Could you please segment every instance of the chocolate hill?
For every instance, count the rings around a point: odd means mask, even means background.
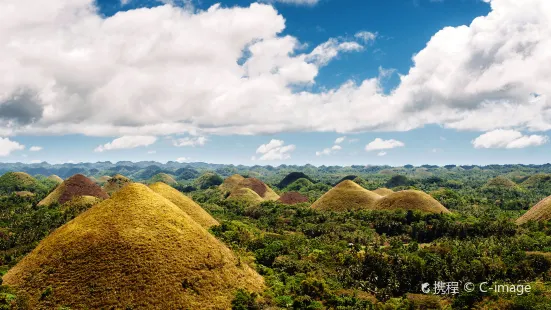
[[[258,204],[264,201],[262,197],[259,196],[256,192],[249,188],[238,188],[233,190],[227,199],[229,200],[240,201],[245,202],[251,204]]]
[[[225,179],[223,183],[219,186],[219,188],[223,193],[231,192],[237,187],[239,183],[245,179],[243,176],[236,174]]]
[[[350,180],[345,180],[337,185],[322,196],[312,205],[312,208],[325,211],[346,211],[366,209],[372,209],[375,203],[381,196],[373,192],[369,191]]]
[[[182,193],[168,185],[161,182],[159,182],[149,186],[154,192],[162,196],[170,201],[181,209],[187,214],[196,222],[202,226],[207,229],[213,226],[219,225],[219,222],[215,220],[212,216],[190,198],[186,196]]]
[[[515,221],[519,225],[526,223],[531,220],[536,221],[547,221],[551,219],[551,195],[538,203],[527,211],[527,212]]]
[[[238,184],[234,189],[234,191],[239,189],[246,188],[250,189],[256,193],[264,200],[269,201],[267,200],[276,201],[281,197],[276,193],[262,181],[258,179],[254,178],[246,178],[239,182]]]
[[[507,178],[502,176],[497,177],[490,180],[484,185],[485,187],[494,188],[505,188],[509,189],[516,188],[518,187],[516,183]]]
[[[111,195],[122,188],[128,184],[132,182],[130,179],[122,175],[118,174],[111,178],[104,184],[103,189],[108,195]]]
[[[108,199],[96,205],[52,233],[3,277],[4,283],[17,289],[19,294],[27,296],[30,309],[57,309],[62,306],[74,309],[230,309],[236,290],[242,288],[259,293],[264,286],[262,277],[245,264],[239,261],[233,252],[209,233],[178,207],[142,184],[133,183],[125,187]],[[45,297],[43,293],[48,290],[50,294]]]
[[[452,213],[431,196],[421,191],[413,190],[402,190],[404,191],[395,192],[383,197],[376,202],[373,209],[380,210],[409,210],[416,211],[414,210],[430,213],[434,213],[438,214],[443,213]]]
[[[159,173],[150,178],[149,183],[153,184],[154,183],[160,182],[171,185],[174,185],[178,183],[171,175],[164,173]]]
[[[297,192],[287,192],[280,196],[280,197],[278,201],[284,204],[290,205],[294,205],[294,204],[307,202],[309,201],[308,197],[305,196]]]
[[[386,196],[391,194],[395,192],[394,191],[390,189],[386,188],[379,188],[373,191],[373,192],[381,196]]]
[[[38,204],[42,206],[48,206],[57,203],[62,204],[73,199],[74,197],[81,196],[90,196],[105,199],[109,198],[109,195],[100,187],[95,183],[83,175],[77,174],[62,182],[58,187]]]
[[[20,191],[24,191],[35,192],[33,191],[44,189],[44,186],[38,181],[34,178],[28,174],[23,172],[8,172],[1,176],[0,177],[0,193],[4,193],[8,194],[14,192]]]
[[[47,179],[56,183],[59,184],[63,182],[63,179],[60,177],[56,175],[51,175],[47,177]]]

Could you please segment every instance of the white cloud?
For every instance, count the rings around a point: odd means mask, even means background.
[[[490,14],[475,19],[470,25],[442,28],[413,58],[413,67],[402,75],[399,86],[390,93],[385,93],[379,76],[357,82],[349,81],[334,89],[295,91],[295,84],[315,84],[320,68],[343,53],[362,50],[361,44],[333,38],[309,51],[294,37],[285,35],[285,19],[270,5],[252,4],[247,8],[214,6],[203,12],[167,5],[148,9],[128,10],[109,17],[100,16],[92,0],[50,0],[47,6],[37,6],[33,0],[2,0],[0,4],[0,72],[11,72],[10,76],[0,81],[0,136],[24,134],[81,134],[97,136],[123,136],[187,134],[213,135],[275,133],[286,131],[330,131],[342,133],[368,131],[404,131],[432,124],[463,130],[491,131],[499,128],[526,131],[551,131],[551,67],[548,63],[551,46],[551,0],[492,0]],[[21,113],[7,117],[2,111],[20,105],[26,106]]]
[[[190,158],[186,157],[180,157],[175,160],[179,163],[183,163],[191,161],[190,160]]]
[[[366,43],[367,43],[371,42],[375,40],[377,36],[377,34],[372,32],[366,31],[360,31],[355,34],[355,37],[362,40]]]
[[[257,160],[271,161],[269,160],[285,160],[291,158],[291,153],[296,149],[296,145],[289,145],[285,146],[284,141],[280,140],[272,139],[269,143],[259,146],[255,153],[262,155]],[[253,156],[251,159],[256,160],[257,158]]]
[[[340,137],[335,140],[335,144],[340,144],[345,141],[347,137],[345,136],[341,137]]]
[[[154,150],[150,150],[152,151],[148,151],[147,154],[155,154],[158,152]]]
[[[189,137],[183,138],[173,140],[173,145],[177,147],[185,147],[189,146],[193,147],[198,146],[204,146],[208,140],[206,137],[201,136],[193,138]]]
[[[28,150],[32,152],[37,152],[43,150],[43,147],[37,146],[33,146]]]
[[[0,136],[0,156],[7,156],[11,154],[12,152],[25,149],[25,146],[18,143],[19,142],[12,141],[8,138],[1,138]]]
[[[549,138],[547,136],[539,135],[523,135],[521,132],[513,130],[506,130],[498,129],[481,135],[472,141],[473,146],[476,148],[504,148],[508,149],[523,148],[542,145],[548,142]]]
[[[325,148],[324,150],[316,152],[316,156],[330,155],[336,152],[341,150],[342,148],[341,146],[336,144],[330,148]],[[337,140],[339,140],[338,138]]]
[[[96,152],[100,152],[112,150],[125,149],[130,149],[140,147],[148,146],[153,144],[157,141],[157,137],[151,136],[124,136],[119,138],[113,140],[113,141],[103,145],[98,146],[94,151]]]
[[[277,2],[289,4],[300,5],[305,5],[312,6],[317,4],[321,0],[265,0],[263,1],[270,2]]]
[[[377,138],[365,146],[365,150],[369,152],[370,151],[375,151],[391,149],[399,147],[404,147],[405,145],[403,142],[392,139],[386,140],[384,140],[380,138]]]
[[[387,155],[387,152],[382,151],[378,153],[377,156],[383,157],[383,156]]]

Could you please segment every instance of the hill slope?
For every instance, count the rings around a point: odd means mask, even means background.
[[[517,224],[521,225],[531,220],[536,221],[546,221],[551,219],[551,195],[539,202],[534,206],[527,211],[526,213],[516,220]]]
[[[63,182],[58,187],[38,204],[42,206],[48,206],[57,203],[62,204],[73,199],[74,197],[81,196],[91,196],[103,199],[109,198],[109,195],[100,187],[95,183],[81,174],[76,174]]]
[[[379,188],[375,190],[372,192],[376,193],[381,196],[386,196],[391,194],[395,192],[394,191],[390,189],[386,188]]]
[[[189,198],[177,190],[166,184],[159,182],[149,186],[154,192],[162,196],[167,199],[173,203],[181,209],[187,214],[196,222],[202,226],[207,229],[213,226],[219,225],[219,222],[215,220],[212,216],[190,198]]]
[[[220,190],[225,193],[233,191],[237,186],[239,183],[245,179],[243,176],[236,174],[225,179],[224,181],[219,187]]]
[[[377,194],[367,190],[350,180],[345,180],[320,197],[311,207],[315,209],[327,211],[347,211],[365,209],[372,209],[376,201],[382,197]]]
[[[424,212],[441,214],[439,213],[452,213],[431,196],[423,192],[415,190],[404,190],[402,191],[396,192],[383,197],[375,203],[374,209],[381,210],[410,210],[414,211],[416,210]]]
[[[20,294],[27,295],[30,309],[56,309],[61,306],[79,309],[229,309],[236,290],[240,288],[258,292],[263,289],[263,281],[260,275],[238,260],[231,251],[179,208],[144,185],[134,183],[125,187],[111,198],[93,207],[45,238],[39,245],[4,276],[4,283],[17,288]],[[47,297],[41,297],[45,291],[51,292]]]
[[[23,172],[8,172],[1,176],[0,177],[0,193],[4,193],[7,194],[18,191],[26,191],[33,192],[37,190],[44,190],[45,188],[41,183],[34,178],[28,174]]]
[[[287,192],[280,196],[280,197],[278,201],[284,204],[291,205],[295,205],[293,204],[308,202],[309,198],[297,192]]]
[[[240,189],[244,188],[248,188],[255,192],[264,200],[268,200],[275,201],[280,198],[278,194],[273,191],[270,187],[260,180],[255,178],[246,178],[240,182],[234,189],[234,191]]]
[[[277,186],[278,188],[282,189],[286,187],[296,181],[300,179],[306,179],[310,181],[310,182],[314,182],[310,177],[305,174],[301,172],[291,172],[280,181]]]
[[[152,183],[162,182],[166,184],[173,185],[177,184],[178,183],[171,175],[164,173],[159,173],[150,178],[149,183],[154,184]]]
[[[111,195],[122,188],[128,184],[132,182],[130,179],[122,175],[118,174],[111,178],[106,182],[102,188],[108,195]]]

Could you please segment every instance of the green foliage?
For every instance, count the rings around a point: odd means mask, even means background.
[[[402,175],[396,175],[391,178],[391,179],[387,181],[386,186],[386,187],[391,188],[403,186],[408,186],[412,184],[412,183],[406,176]]]
[[[237,291],[235,296],[232,302],[232,309],[235,310],[259,310],[261,309],[260,305],[258,305],[256,301],[257,295],[256,293],[251,293],[241,289]]]
[[[203,189],[207,189],[212,187],[217,186],[223,183],[223,178],[216,174],[215,173],[207,172],[194,181],[194,185],[196,188]]]

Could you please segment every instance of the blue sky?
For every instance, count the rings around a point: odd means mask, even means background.
[[[504,91],[502,84],[487,82],[484,77],[495,69],[513,76],[518,65],[503,68],[508,58],[476,57],[489,51],[507,48],[508,37],[526,37],[525,33],[494,33],[495,37],[480,40],[483,27],[469,26],[474,19],[502,9],[502,19],[490,18],[484,21],[485,29],[505,27],[509,19],[524,23],[525,19],[543,27],[550,15],[536,17],[509,10],[513,0],[493,0],[492,4],[479,0],[322,0],[310,5],[270,2],[275,11],[254,9],[249,1],[174,1],[165,11],[153,10],[165,4],[157,1],[130,0],[123,4],[120,0],[96,0],[97,11],[86,16],[109,21],[101,26],[92,22],[72,28],[82,38],[103,38],[101,45],[82,47],[67,35],[67,41],[76,46],[67,54],[67,66],[78,59],[79,78],[68,78],[57,70],[36,83],[31,102],[22,100],[24,92],[0,101],[0,108],[8,117],[0,117],[0,142],[7,150],[0,154],[0,162],[85,162],[130,160],[189,161],[235,164],[288,164],[341,165],[364,164],[379,165],[547,163],[549,121],[544,102],[549,89],[544,80],[516,82],[512,77],[502,82],[514,89]],[[170,41],[170,37],[195,32],[197,36],[185,45],[197,45],[203,36],[209,46],[220,46],[220,55],[205,53],[205,60],[229,57],[225,46],[246,50],[258,42],[277,42],[278,46],[265,49],[255,66],[262,68],[274,62],[270,77],[296,59],[305,63],[289,81],[263,90],[264,85],[244,97],[266,107],[242,105],[233,112],[231,100],[247,93],[252,86],[243,86],[236,95],[232,92],[237,86],[218,91],[217,84],[200,86],[227,71],[208,73],[184,53],[177,54],[183,43]],[[230,33],[236,36],[263,36],[233,47],[232,39],[217,36],[225,29],[216,27],[233,27],[237,23],[222,13],[212,18],[204,12],[217,3],[228,12],[242,8],[242,19],[248,18],[260,28],[263,20],[255,21],[254,15],[266,14],[266,31],[249,35],[245,26]],[[160,75],[134,89],[109,68],[134,69],[128,79],[152,68],[151,61],[161,68],[150,71]],[[161,85],[135,99],[134,94],[165,78],[170,82],[182,78],[187,86],[198,82],[201,92],[181,91]],[[25,123],[22,117],[9,120],[14,111],[28,111],[27,106],[41,106],[41,118]],[[290,100],[298,112],[288,122],[279,107],[289,101],[278,101],[279,93]],[[174,53],[145,60],[140,51],[156,46]],[[285,36],[297,42],[289,59],[281,60],[277,48],[284,50]],[[113,61],[102,63],[102,57],[72,58],[102,52],[108,45]],[[158,123],[157,112],[169,117],[182,113],[186,115],[165,124]],[[405,111],[384,119],[376,116],[379,109]],[[0,91],[20,90],[32,82],[21,82],[21,86],[0,84]],[[380,89],[367,91],[359,85],[374,78]],[[47,58],[36,60],[36,70],[53,67]],[[70,123],[62,119],[66,115],[50,116],[66,108],[74,115]],[[538,47],[549,42],[548,31],[531,43]],[[539,60],[535,51],[523,64],[528,69]],[[261,107],[270,119],[256,121],[254,113]],[[105,113],[95,116],[83,111],[96,105]],[[195,24],[193,18],[203,25],[217,21],[221,24],[205,30]],[[536,124],[530,122],[535,107],[543,109]],[[328,59],[323,63],[311,56],[317,49]],[[94,74],[103,69],[113,75],[110,84],[107,73],[98,79]],[[170,28],[162,19],[174,18],[178,26]],[[534,67],[534,78],[551,76]],[[243,120],[224,120],[225,114],[243,116]],[[158,29],[147,23],[148,18],[159,18]],[[372,40],[362,40],[359,36],[361,32],[373,34]],[[216,97],[218,108],[202,109],[213,101]],[[95,34],[118,28],[111,36]],[[322,46],[331,41],[335,54]],[[115,87],[103,101],[102,91]],[[54,0],[74,11],[66,0]],[[157,129],[175,125],[179,129],[165,131]],[[541,94],[535,104],[529,93]],[[282,28],[275,14],[286,19]],[[46,21],[55,30],[59,21]],[[228,72],[236,71],[229,58]],[[505,121],[518,114],[517,123]],[[139,32],[148,33],[143,37],[130,37]],[[545,1],[528,0],[545,7]],[[188,54],[200,58],[201,50]],[[341,88],[351,82],[350,92]],[[336,95],[329,100],[323,96],[332,93]],[[31,146],[41,147],[39,151],[30,151]],[[476,79],[479,84],[473,85],[468,79]],[[328,121],[312,121],[307,116]],[[118,111],[125,111],[124,117],[118,117]],[[25,26],[22,18],[16,26]],[[311,95],[317,98],[301,102]],[[251,68],[245,78],[252,78]],[[484,46],[486,40],[495,46]],[[475,60],[479,67],[470,67]],[[446,50],[457,44],[456,50]],[[381,70],[391,72],[383,76]],[[143,20],[144,24],[131,24]]]

